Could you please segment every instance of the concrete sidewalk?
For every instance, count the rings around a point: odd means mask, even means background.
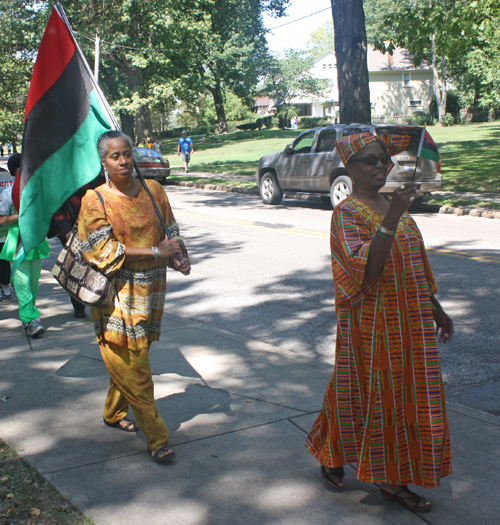
[[[171,443],[177,458],[169,465],[157,465],[148,457],[143,435],[126,434],[102,425],[102,412],[109,379],[94,338],[91,320],[74,320],[69,299],[47,271],[43,271],[38,304],[48,330],[42,338],[28,341],[17,318],[16,300],[0,302],[0,397],[8,396],[8,403],[0,403],[0,436],[15,448],[64,494],[99,525],[173,525],[350,524],[395,525],[418,524],[491,524],[499,522],[500,418],[461,406],[449,403],[454,472],[437,491],[418,489],[435,503],[432,513],[419,516],[382,499],[377,486],[356,482],[353,469],[348,468],[345,488],[340,494],[324,489],[317,463],[303,446],[306,435],[321,406],[324,391],[332,371],[331,366],[199,323],[165,314],[161,341],[153,345],[151,355],[158,406],[171,432]]]

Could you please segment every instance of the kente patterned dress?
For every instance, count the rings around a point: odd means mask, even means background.
[[[159,339],[166,292],[166,268],[156,263],[154,259],[143,261],[125,262],[125,246],[140,248],[150,248],[159,244],[165,238],[162,227],[147,194],[143,189],[132,201],[128,197],[115,195],[109,191],[108,186],[104,184],[95,189],[104,196],[105,212],[94,191],[88,191],[82,201],[82,206],[79,218],[79,235],[85,260],[109,276],[114,276],[117,292],[114,304],[91,309],[97,341],[104,340],[132,350],[137,350]],[[155,181],[147,181],[148,186],[164,218],[168,228],[174,239],[178,240],[187,256],[178,228],[166,195],[161,185]]]
[[[421,234],[414,220],[406,213],[401,218],[389,257],[382,271],[370,278],[364,279],[371,241],[383,218],[352,196],[334,209],[331,227],[332,264],[335,287],[337,330],[335,370],[326,391],[323,407],[307,438],[307,448],[323,466],[334,468],[350,463],[357,463],[357,479],[367,482],[384,482],[396,485],[417,485],[429,488],[438,487],[442,477],[451,474],[449,429],[430,296],[437,287],[426,253]]]

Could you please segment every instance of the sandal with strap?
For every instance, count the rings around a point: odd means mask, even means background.
[[[416,512],[429,512],[432,508],[432,504],[423,497],[411,491],[405,486],[398,492],[394,494],[387,491],[382,488],[380,488],[383,497],[387,500],[391,500],[395,501],[399,503],[409,510]],[[405,497],[402,495],[403,493],[409,495],[409,497]]]
[[[139,427],[135,421],[131,420],[126,417],[125,417],[120,420],[114,423],[110,423],[103,419],[104,424],[110,427],[116,428],[123,431],[128,432],[137,432],[139,431]],[[122,422],[128,423],[127,424],[123,426],[119,423],[123,423]]]
[[[156,463],[163,463],[172,459],[175,457],[174,451],[168,448],[168,445],[165,445],[159,449],[153,450],[148,449],[149,454]]]
[[[321,466],[321,473],[322,477],[326,484],[333,488],[340,491],[343,487],[343,480],[345,473],[343,466],[336,468],[332,468]]]

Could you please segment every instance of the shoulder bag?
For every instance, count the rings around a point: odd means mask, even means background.
[[[61,251],[52,270],[52,273],[60,285],[73,297],[87,306],[94,307],[111,304],[113,301],[115,293],[115,285],[114,278],[109,278],[100,271],[86,262],[83,257],[78,232],[78,220],[74,226],[70,236],[67,242]],[[103,207],[106,216],[103,197],[97,190],[96,193]]]

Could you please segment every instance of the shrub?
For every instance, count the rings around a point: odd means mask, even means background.
[[[256,121],[257,128],[260,130],[264,125],[264,123],[263,118],[258,118]]]
[[[412,114],[412,115],[407,117],[406,120],[408,124],[414,124],[420,126],[432,125],[433,124],[433,120],[430,116],[430,115],[426,113],[421,111],[417,111]]]
[[[258,124],[256,123],[245,123],[247,124],[243,124],[236,126],[237,129],[245,131],[248,130],[254,130],[258,128]]]
[[[263,121],[264,126],[268,129],[271,129],[273,126],[273,117],[271,116],[267,116],[262,119]]]
[[[299,129],[311,129],[317,127],[326,126],[330,123],[323,117],[302,117],[298,124]]]
[[[444,120],[443,125],[448,126],[452,126],[455,122],[455,117],[450,113],[446,113]]]

